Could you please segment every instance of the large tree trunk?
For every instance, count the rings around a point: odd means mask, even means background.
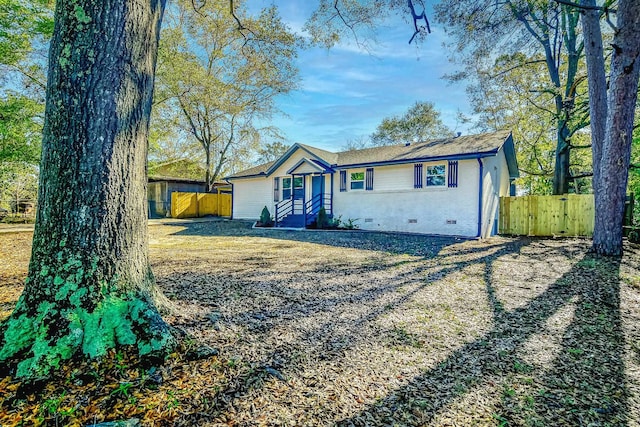
[[[585,52],[588,78],[589,101],[592,147],[593,183],[594,194],[598,192],[598,186],[600,182],[600,168],[602,145],[604,141],[607,112],[607,86],[603,43],[600,25],[600,11],[592,9],[586,9],[583,13],[582,23],[585,42],[584,47]],[[583,0],[582,4],[589,7],[597,6],[595,0]]]
[[[558,119],[557,141],[554,171],[553,186],[552,191],[554,195],[562,195],[568,193],[570,177],[570,156],[571,150],[567,140],[569,132],[566,126],[566,121]],[[562,114],[564,111],[560,108],[558,115]]]
[[[27,283],[14,312],[5,324],[0,339],[0,363],[17,362],[17,376],[45,376],[63,360],[76,356],[95,358],[106,354],[109,349],[130,346],[141,355],[162,355],[173,341],[154,304],[155,285],[149,267],[147,241],[146,166],[148,129],[160,24],[165,0],[57,0],[54,35],[51,44],[37,216]]]
[[[208,142],[205,147],[206,161],[205,159],[206,171],[205,175],[206,189],[207,192],[211,192],[213,188],[213,181],[211,173],[211,142]]]
[[[596,24],[599,15],[587,11],[584,18],[585,26],[585,45],[589,76],[590,96],[597,102],[607,99],[606,109],[601,105],[593,106],[591,115],[592,129],[594,170],[595,224],[593,243],[593,250],[599,254],[617,256],[622,253],[622,229],[630,156],[634,115],[640,71],[640,0],[619,0],[617,7],[617,30],[612,44],[613,48],[609,89],[605,99],[606,88],[600,75],[603,69],[602,45],[600,29]],[[594,4],[593,0],[586,0],[583,4],[590,6]],[[603,109],[607,116],[602,117]]]

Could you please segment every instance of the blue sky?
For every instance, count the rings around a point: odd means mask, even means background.
[[[357,139],[372,134],[383,118],[403,113],[417,101],[430,101],[441,111],[443,121],[454,130],[468,133],[465,125],[456,122],[457,111],[471,115],[464,86],[459,83],[451,85],[440,77],[454,70],[442,45],[445,36],[428,9],[432,32],[421,45],[407,44],[413,32],[413,26],[397,15],[380,25],[377,37],[378,43],[372,45],[369,51],[359,48],[354,40],[346,40],[332,49],[316,48],[301,51],[298,58],[301,80],[300,89],[278,100],[278,106],[287,115],[275,117],[272,123],[281,130],[289,144],[300,142],[331,151],[338,151],[351,139]],[[316,1],[292,0],[278,0],[277,4],[283,19],[293,31],[299,32],[316,5]],[[262,7],[271,5],[274,0],[251,0],[251,7]]]

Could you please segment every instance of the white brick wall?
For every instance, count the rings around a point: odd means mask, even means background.
[[[374,191],[352,190],[340,193],[338,179],[334,180],[334,213],[342,216],[342,220],[357,219],[356,223],[361,229],[387,231],[394,231],[474,237],[477,233],[478,191],[478,164],[476,159],[459,161],[458,188],[438,187],[424,187],[420,189],[413,189],[414,164],[374,167]],[[423,175],[428,165],[447,163],[442,162],[424,163]],[[427,182],[423,179],[423,185]]]

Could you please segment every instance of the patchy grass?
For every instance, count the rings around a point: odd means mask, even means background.
[[[10,315],[22,291],[27,273],[28,263],[30,258],[31,248],[32,233],[16,233],[0,234],[0,321],[2,321]]]
[[[86,425],[105,420],[137,418],[145,425],[637,425],[640,412],[640,248],[630,245],[622,262],[588,256],[589,242],[581,240],[521,239],[499,238],[477,241],[359,232],[292,232],[250,229],[247,223],[233,221],[150,227],[151,258],[157,282],[176,307],[166,320],[190,336],[162,368],[141,371],[127,355],[112,353],[109,364],[69,365],[39,391],[6,378],[0,382],[0,425]],[[6,317],[19,296],[28,261],[30,233],[0,235],[0,318]],[[217,354],[193,361],[190,350],[203,344],[217,349]]]

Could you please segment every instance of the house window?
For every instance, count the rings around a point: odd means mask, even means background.
[[[293,178],[294,196],[295,199],[302,199],[304,195],[303,180],[304,178],[300,176]]]
[[[366,172],[363,171],[359,172],[354,172],[350,173],[350,189],[353,190],[363,190],[365,187],[365,173]]]
[[[340,192],[345,192],[347,191],[346,184],[346,172],[345,170],[341,170],[340,173]]]
[[[283,200],[290,199],[291,197],[291,178],[289,177],[284,177],[286,178],[282,178],[282,196]]]
[[[279,202],[279,185],[280,179],[279,177],[275,177],[274,180],[274,202]]]
[[[446,174],[445,176],[446,169],[445,164],[440,164],[442,165],[427,166],[426,179],[426,187],[435,186],[445,186],[446,182]]]

